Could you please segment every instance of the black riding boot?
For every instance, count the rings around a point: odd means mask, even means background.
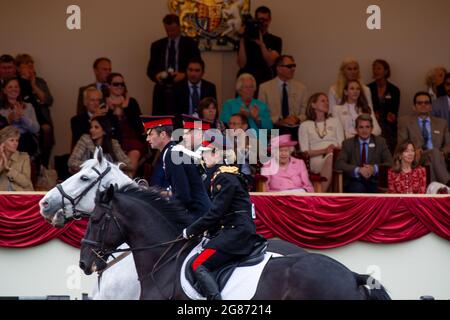
[[[196,278],[203,292],[207,299],[208,300],[222,300],[222,298],[217,284],[207,269],[203,266],[199,266],[194,272]]]

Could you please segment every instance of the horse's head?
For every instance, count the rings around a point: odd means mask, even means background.
[[[121,225],[120,217],[114,213],[112,202],[114,197],[116,186],[111,185],[105,192],[97,192],[97,197],[95,200],[96,205],[93,211],[88,224],[85,235],[81,242],[80,257],[79,265],[85,274],[89,275],[93,272],[104,270],[108,266],[106,262],[110,254],[108,253],[116,248],[120,245],[125,242],[125,237]]]
[[[101,148],[100,147],[95,150],[94,158],[86,161],[81,167],[80,171],[52,189],[39,202],[41,215],[48,221],[57,227],[63,227],[66,222],[72,219],[78,219],[84,216],[89,217],[95,206],[94,200],[97,189],[101,191],[107,189],[111,184],[115,184],[120,187],[132,183],[132,180],[120,170],[119,166],[112,164],[105,159]]]

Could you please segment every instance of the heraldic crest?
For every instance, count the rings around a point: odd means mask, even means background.
[[[182,31],[187,36],[200,39],[200,49],[205,50],[232,50],[234,49],[238,31],[242,24],[242,15],[250,13],[250,0],[169,0],[169,8],[170,12],[179,15]]]

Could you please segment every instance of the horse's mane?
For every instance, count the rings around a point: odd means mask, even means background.
[[[168,221],[171,226],[176,228],[177,231],[180,231],[189,225],[191,222],[189,215],[180,203],[175,200],[167,200],[161,196],[162,189],[153,187],[151,188],[144,188],[134,184],[123,187],[114,193],[119,197],[131,198],[134,200],[138,200],[145,205],[153,208],[161,218]],[[151,212],[150,210],[142,209],[146,212]]]

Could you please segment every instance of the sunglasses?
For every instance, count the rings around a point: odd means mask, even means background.
[[[114,82],[110,84],[114,87],[120,87],[118,86],[123,87],[125,88],[125,83],[123,82]]]
[[[297,65],[295,64],[289,64],[287,65],[280,65],[283,67],[287,67],[285,68],[292,69],[297,67]]]

